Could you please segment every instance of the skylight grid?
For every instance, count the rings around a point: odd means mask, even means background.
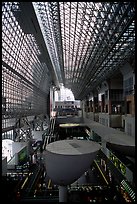
[[[130,32],[129,27],[131,28],[132,23],[134,14],[134,8],[133,3],[129,2],[68,2],[38,2],[35,4],[39,5],[39,10],[43,24],[45,27],[45,35],[48,42],[49,52],[58,75],[62,75],[64,71],[65,80],[70,83],[65,83],[73,87],[77,82],[77,93],[76,93],[78,97],[84,97],[84,85],[90,81],[91,90],[93,83],[93,77],[98,82],[97,77],[102,75],[99,73],[102,67],[104,71],[108,69],[108,64],[112,65],[112,60],[115,68],[118,64],[117,60],[120,60],[120,64],[122,59],[119,59],[120,54],[125,49],[134,50],[133,46],[134,40],[132,41],[133,36],[134,38],[134,32]],[[42,11],[45,9],[46,10],[46,14]],[[47,16],[45,19],[45,14]],[[119,45],[120,42],[122,46]],[[122,34],[127,33],[124,35]]]
[[[2,97],[5,102],[5,109],[3,113],[2,111],[2,116],[5,122],[5,118],[10,118],[21,115],[30,115],[33,113],[46,112],[45,106],[48,90],[44,90],[40,87],[41,83],[41,79],[44,72],[47,68],[41,63],[39,59],[39,55],[41,55],[41,52],[36,41],[32,33],[27,33],[26,25],[22,16],[22,12],[19,6],[19,2],[4,2],[2,6],[2,12],[3,10],[2,17]]]

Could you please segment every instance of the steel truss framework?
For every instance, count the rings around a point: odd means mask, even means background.
[[[59,2],[34,2],[36,3],[26,2],[26,6],[31,4],[35,11],[46,45],[53,67],[59,82],[64,84],[73,91],[75,98],[82,100],[97,87],[100,83],[113,75],[125,62],[134,58],[135,50],[135,10],[133,2]],[[33,115],[37,115],[42,113],[46,113],[47,103],[47,99],[52,79],[49,69],[49,61],[40,48],[40,45],[37,41],[33,31],[31,31],[26,23],[26,17],[21,10],[23,2],[3,2],[2,7],[2,111],[3,115],[2,128],[12,127],[16,122],[15,118],[19,118],[23,116]],[[28,13],[27,17],[31,19],[31,15]]]
[[[58,61],[62,74],[62,69],[64,69],[64,74],[66,87],[71,88],[74,94],[76,99],[84,99],[91,91],[95,89],[98,84],[112,75],[127,61],[134,57],[135,49],[135,10],[133,2],[102,2],[98,3],[94,2],[36,2],[35,7],[41,20],[41,24],[45,27],[44,35],[47,40],[50,47],[50,51],[52,54],[53,61]],[[63,57],[63,63],[61,62]],[[57,71],[59,71],[58,67]]]
[[[49,92],[51,77],[49,71],[45,62],[41,62],[40,58],[41,52],[34,36],[33,33],[27,32],[27,28],[19,8],[19,2],[3,2],[2,7],[2,113],[3,119],[2,124],[2,128],[5,128],[14,126],[16,122],[15,118],[19,118],[23,116],[39,114],[40,113],[46,113],[47,109],[47,99]]]

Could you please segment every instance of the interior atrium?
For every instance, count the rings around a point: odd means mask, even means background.
[[[2,2],[2,140],[2,195],[5,201],[12,201],[16,203],[77,202],[135,202],[135,1],[128,2]],[[62,87],[72,91],[75,100],[69,94],[65,99],[62,93]]]

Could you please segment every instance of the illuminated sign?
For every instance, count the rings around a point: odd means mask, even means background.
[[[75,127],[80,125],[78,124],[72,123],[69,123],[65,124],[61,124],[58,126],[63,127]]]
[[[109,158],[113,163],[116,167],[117,168],[118,168],[124,176],[126,173],[126,166],[116,157],[113,153],[109,151],[110,155],[109,153]]]
[[[133,191],[130,187],[125,180],[122,180],[121,184],[124,188],[126,192],[127,192],[134,202],[135,202],[135,192],[133,192]]]

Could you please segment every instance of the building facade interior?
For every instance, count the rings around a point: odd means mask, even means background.
[[[135,202],[135,2],[128,2],[2,2],[2,180],[1,184],[2,194],[5,200],[17,203],[76,202]],[[74,100],[61,101],[61,85],[74,93]],[[59,98],[55,101],[55,93]],[[6,140],[10,141],[6,147]]]

